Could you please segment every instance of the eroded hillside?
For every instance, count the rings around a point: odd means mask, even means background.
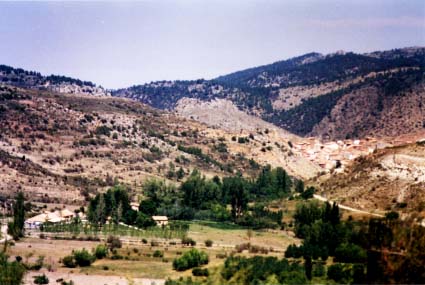
[[[35,201],[78,203],[97,191],[115,183],[115,180],[132,186],[133,191],[140,190],[142,183],[150,177],[160,177],[177,182],[182,179],[196,167],[208,176],[234,174],[240,171],[247,175],[254,175],[260,168],[260,164],[270,164],[274,166],[283,166],[293,175],[304,178],[315,176],[320,169],[309,161],[291,151],[286,140],[278,133],[272,130],[258,128],[251,132],[245,130],[236,132],[209,127],[203,124],[166,112],[157,110],[132,100],[109,97],[101,97],[63,94],[46,91],[19,88],[3,85],[0,92],[0,160],[0,193],[5,196],[13,196],[16,191],[22,190]]]
[[[419,140],[418,142],[402,146],[386,148],[381,150],[377,150],[373,153],[367,156],[359,157],[352,166],[348,168],[342,173],[325,176],[319,178],[321,188],[324,196],[337,201],[345,205],[351,206],[358,209],[370,210],[374,209],[382,212],[392,210],[408,213],[425,211],[425,144]]]

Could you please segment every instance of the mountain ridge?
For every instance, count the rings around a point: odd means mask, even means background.
[[[406,48],[360,54],[342,51],[326,55],[315,52],[308,53],[300,56],[227,74],[210,80],[201,79],[193,80],[159,81],[113,90],[108,90],[89,82],[62,76],[43,76],[36,72],[31,72],[0,65],[0,82],[16,86],[64,93],[122,97],[133,99],[159,109],[180,111],[185,98],[199,100],[198,108],[203,108],[202,102],[209,102],[213,100],[227,100],[241,111],[275,125],[299,136],[316,136],[326,140],[332,140],[350,138],[359,138],[370,135],[377,136],[385,136],[392,133],[384,120],[396,114],[401,122],[394,135],[422,129],[425,123],[420,121],[423,111],[420,101],[424,94],[423,86],[425,70],[425,47],[410,47]],[[395,102],[418,114],[415,122],[409,119],[409,113],[396,111],[390,106]],[[375,127],[379,125],[387,125],[381,132]],[[358,113],[346,112],[347,108],[355,109]],[[419,109],[411,106],[416,99]],[[357,104],[350,106],[352,100],[357,100]],[[364,99],[358,100],[354,93]]]

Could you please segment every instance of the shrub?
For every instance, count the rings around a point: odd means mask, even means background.
[[[341,264],[337,263],[328,267],[327,274],[328,278],[333,280],[338,283],[348,283],[346,282],[350,275],[350,270],[345,270],[344,266]]]
[[[34,283],[37,284],[48,284],[49,282],[49,280],[45,274],[42,275],[34,276]]]
[[[208,263],[209,262],[209,258],[207,254],[206,253],[202,251],[198,251],[197,249],[191,249],[183,254],[182,256],[178,258],[173,261],[173,267],[175,270],[182,271],[195,267],[197,267]]]
[[[181,242],[183,245],[187,245],[194,246],[196,245],[196,241],[195,241],[191,238],[187,237],[183,237]]]
[[[158,257],[162,258],[164,254],[163,253],[163,252],[159,250],[155,250],[153,254],[153,257]]]
[[[78,266],[83,267],[90,266],[95,260],[95,256],[89,253],[86,249],[81,249],[83,250],[79,250],[75,251],[73,255],[74,255],[75,262]]]
[[[113,236],[109,236],[107,240],[108,248],[109,246],[110,250],[112,250],[117,248],[121,248],[122,247],[122,243],[118,237]]]
[[[317,262],[313,267],[313,276],[320,277],[324,276],[325,274],[325,268],[324,263],[320,262]]]
[[[208,247],[212,247],[213,243],[213,241],[209,239],[205,241],[205,245]]]
[[[209,276],[209,272],[207,268],[204,269],[202,268],[197,267],[192,270],[192,274],[195,276],[203,276],[207,277]]]
[[[143,244],[147,244],[148,240],[147,242],[147,239],[143,238],[142,241]]]
[[[367,254],[365,250],[361,247],[355,244],[349,243],[344,243],[340,245],[335,249],[335,261],[339,262],[354,263],[360,263],[365,262],[367,258]]]
[[[75,268],[76,266],[76,264],[73,256],[72,255],[68,255],[63,258],[62,263],[63,263],[65,267],[71,268]]]
[[[94,254],[97,259],[101,259],[106,257],[108,254],[108,249],[106,245],[101,244],[97,246],[94,251]]]
[[[303,192],[302,192],[300,196],[304,199],[307,200],[313,198],[313,196],[316,191],[314,187],[309,187]]]

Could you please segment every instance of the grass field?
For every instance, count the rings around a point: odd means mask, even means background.
[[[37,234],[17,242],[8,252],[10,256],[21,256],[25,262],[35,262],[39,256],[44,256],[45,266],[52,269],[52,276],[66,276],[68,281],[74,275],[79,278],[83,276],[103,276],[113,278],[120,276],[127,280],[135,280],[139,278],[151,278],[158,279],[177,278],[181,276],[191,276],[191,270],[180,272],[173,270],[172,261],[191,248],[174,242],[177,239],[162,239],[158,246],[152,246],[151,241],[159,240],[153,236],[147,239],[147,243],[142,243],[140,237],[133,237],[140,240],[137,244],[127,242],[126,237],[121,237],[124,246],[116,252],[124,259],[114,260],[109,258],[98,260],[90,267],[69,269],[62,266],[60,260],[65,256],[70,254],[72,250],[85,248],[90,250],[102,242],[74,240],[46,239],[40,239]],[[192,238],[197,242],[195,247],[208,253],[210,261],[206,267],[212,270],[223,264],[223,257],[235,253],[235,246],[244,243],[249,243],[270,249],[274,248],[267,255],[272,256],[283,257],[283,252],[288,244],[299,243],[297,239],[292,237],[286,231],[253,231],[249,239],[247,229],[230,223],[223,223],[207,221],[191,221],[186,235]],[[163,257],[152,257],[155,250],[163,252]],[[259,253],[249,253],[245,251],[239,254],[247,256],[262,255]],[[204,243],[208,239],[213,241],[213,247],[206,247]],[[119,231],[115,233],[125,233]]]

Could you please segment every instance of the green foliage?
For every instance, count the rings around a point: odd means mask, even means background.
[[[117,185],[112,188],[108,189],[107,193],[101,194],[97,194],[95,198],[91,200],[89,204],[87,217],[90,222],[101,225],[105,224],[107,217],[112,216],[114,223],[124,222],[128,224],[134,224],[137,217],[137,213],[131,209],[130,200],[127,193],[128,189],[121,185]]]
[[[34,283],[37,284],[49,284],[49,280],[45,274],[42,275],[34,276]]]
[[[196,241],[189,237],[186,237],[182,238],[181,242],[183,245],[194,246],[196,245]]]
[[[75,268],[77,265],[76,263],[73,255],[67,255],[69,256],[65,256],[62,260],[62,264],[63,263],[65,267],[71,268]]]
[[[366,261],[367,259],[367,255],[365,250],[360,246],[355,244],[349,243],[343,243],[338,246],[335,250],[335,255],[334,253],[335,259],[333,259],[337,262],[350,263],[362,263]]]
[[[328,267],[327,274],[327,278],[331,279],[340,284],[348,284],[351,276],[351,272],[349,268],[341,264],[337,263]]]
[[[165,255],[164,254],[163,252],[159,250],[155,250],[153,253],[153,257],[157,258],[161,258]]]
[[[210,247],[212,247],[213,243],[213,241],[209,239],[205,241],[205,246]]]
[[[208,277],[209,275],[209,270],[206,268],[201,268],[197,267],[192,270],[193,277],[194,276]]]
[[[209,260],[208,255],[204,252],[193,248],[193,249],[190,250],[186,252],[180,257],[178,258],[173,261],[173,268],[178,271],[183,271],[192,268],[207,264],[208,264]]]
[[[110,128],[106,126],[103,125],[98,127],[95,130],[95,134],[101,136],[99,135],[103,135],[109,137],[111,132],[111,128]]]
[[[140,212],[138,213],[137,214],[137,218],[135,224],[138,228],[146,228],[154,226],[156,226],[156,222],[154,221],[150,215],[147,215],[141,212]]]
[[[313,196],[316,191],[314,187],[308,187],[305,191],[301,192],[301,195],[300,196],[305,200],[307,200],[313,198]]]
[[[111,251],[115,249],[123,247],[122,246],[122,244],[121,240],[117,237],[110,235],[107,240],[107,244],[109,248]]]
[[[16,240],[24,236],[25,211],[24,200],[25,202],[24,196],[22,192],[19,192],[16,197],[16,200],[13,206],[13,222],[8,223],[8,233]]]
[[[24,266],[19,262],[15,261],[8,261],[8,257],[4,252],[6,248],[6,247],[1,251],[0,252],[0,284],[5,285],[18,285],[22,284],[22,282],[25,272],[26,271]]]
[[[205,162],[205,163],[212,164],[222,169],[223,167],[220,162],[219,162],[207,154],[203,153],[201,149],[197,147],[187,147],[182,145],[178,145],[178,150],[182,151],[183,152],[191,154],[197,157],[201,160]]]
[[[283,168],[279,167],[272,169],[270,165],[264,167],[254,183],[252,191],[255,196],[260,198],[275,199],[281,198],[286,196],[289,194],[292,184],[292,182],[289,176]]]
[[[140,202],[139,208],[139,212],[140,212],[149,216],[152,216],[156,214],[156,209],[157,205],[156,204],[153,200],[149,199],[148,199]]]
[[[392,211],[385,214],[386,219],[391,220],[397,220],[399,217],[399,213],[395,212],[396,211]]]
[[[85,267],[89,266],[94,262],[96,258],[94,255],[90,254],[90,252],[85,249],[81,249],[83,250],[76,250],[73,252],[73,256],[76,264],[77,265],[81,267]]]
[[[304,191],[304,182],[301,180],[296,180],[295,183],[295,191],[298,193],[303,193]]]
[[[221,275],[225,284],[231,283],[244,284],[263,284],[264,280],[271,278],[268,280],[274,279],[273,284],[306,284],[307,280],[304,273],[304,267],[296,263],[291,263],[285,259],[280,260],[275,257],[265,257],[257,256],[250,258],[235,256],[226,259]]]
[[[188,178],[185,182],[183,182],[180,188],[183,194],[183,203],[187,206],[196,209],[206,209],[211,202],[219,200],[221,195],[220,187],[216,183],[201,176],[200,172],[195,169]]]
[[[312,271],[313,276],[317,277],[321,277],[325,276],[326,272],[326,268],[324,264],[324,262],[316,262],[313,266],[313,273]]]
[[[247,208],[248,202],[248,188],[249,186],[245,179],[239,176],[233,177],[225,177],[223,180],[222,192],[224,193],[225,197],[230,200],[231,208],[231,214],[233,219],[235,219],[242,216],[242,215]]]
[[[105,258],[108,254],[108,247],[105,245],[101,244],[97,246],[94,251],[94,256],[95,254],[96,259],[101,259]]]

